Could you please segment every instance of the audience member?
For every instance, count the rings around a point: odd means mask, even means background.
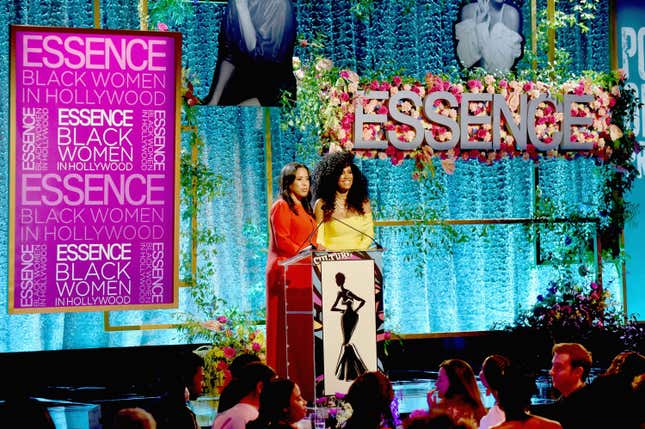
[[[639,404],[632,388],[632,384],[635,377],[645,372],[645,356],[633,351],[626,351],[615,356],[607,370],[588,385],[589,394],[587,407],[591,410],[605,409],[612,411],[607,413],[594,413],[594,422],[600,427],[611,427],[620,423],[620,428],[638,428],[639,412],[643,403]]]
[[[533,415],[528,412],[532,395],[537,392],[534,376],[524,371],[518,365],[506,366],[498,391],[498,403],[505,416],[505,421],[496,426],[492,427],[496,429],[560,429],[563,427],[556,421]]]
[[[257,355],[249,353],[244,353],[235,357],[229,366],[229,370],[231,374],[231,379],[228,384],[224,387],[219,397],[217,412],[220,413],[230,408],[239,402],[241,395],[239,391],[239,380],[246,365],[252,362],[260,362],[260,359]]]
[[[259,405],[259,412],[257,418],[246,425],[246,429],[292,429],[297,427],[296,423],[303,419],[306,415],[306,401],[301,397],[299,386],[290,379],[282,378],[272,380],[266,384],[261,393]],[[226,426],[232,428],[235,426]]]
[[[407,429],[477,429],[477,425],[472,421],[468,421],[462,420],[457,423],[451,418],[445,410],[433,409],[427,413],[412,415],[404,421],[404,428]]]
[[[190,398],[190,390],[183,377],[180,377],[169,381],[159,402],[154,409],[153,414],[156,420],[158,429],[200,429],[195,413],[188,407],[188,401]]]
[[[428,405],[430,410],[437,408],[445,410],[454,421],[458,422],[461,420],[474,421],[476,425],[486,413],[486,411],[482,403],[479,391],[472,368],[468,363],[460,359],[449,359],[441,362],[435,388],[428,392],[427,397]]]
[[[498,396],[500,387],[502,383],[506,368],[510,365],[509,359],[504,356],[497,354],[493,354],[484,359],[479,376],[482,383],[485,386],[487,394],[492,395],[495,400],[495,404],[490,408],[485,416],[479,421],[479,429],[488,429],[496,425],[505,421],[505,416],[498,404]]]
[[[258,417],[258,411],[260,404],[260,399],[263,387],[276,377],[276,373],[271,367],[259,362],[253,362],[246,365],[240,377],[238,386],[240,398],[239,402],[222,413],[218,413],[212,425],[212,429],[244,429],[248,422],[254,420]]]
[[[112,429],[156,429],[157,426],[154,417],[147,411],[141,408],[135,407],[125,408],[118,411],[114,417],[113,422]]]
[[[394,397],[393,388],[387,376],[381,372],[377,371],[364,373],[354,380],[351,385],[344,400],[352,406],[352,414],[345,424],[344,429],[378,429],[382,427],[394,428],[394,421],[391,410],[390,405]]]
[[[559,422],[564,429],[590,428],[594,426],[595,417],[588,407],[590,399],[590,391],[585,387],[592,363],[592,354],[582,345],[578,343],[558,343],[553,346],[552,353],[552,366],[549,372],[551,376],[554,388],[560,392],[561,396],[556,402],[547,406],[541,406],[538,414]]]
[[[197,399],[203,392],[204,360],[198,351],[192,351],[182,357],[181,368],[178,377],[170,379],[160,402],[153,412],[158,429],[200,429],[196,415],[188,405],[188,401]]]
[[[185,370],[182,376],[188,393],[188,400],[194,400],[203,394],[204,368],[205,363],[203,357],[196,352],[194,352],[189,353],[185,365]]]

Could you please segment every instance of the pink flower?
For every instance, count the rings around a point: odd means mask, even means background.
[[[217,317],[217,321],[221,323],[227,323],[228,320],[227,317],[222,315]]]
[[[224,356],[228,359],[232,359],[235,357],[236,353],[235,349],[229,346],[227,346],[223,348],[223,350]]]
[[[467,82],[467,86],[471,91],[476,92],[473,90],[477,89],[481,90],[483,87],[482,83],[478,80],[472,79]]]
[[[255,342],[253,342],[252,345],[252,350],[256,352],[259,352],[261,349],[261,345],[259,343]]]
[[[392,84],[395,86],[399,86],[402,82],[402,81],[401,77],[397,76],[394,76],[392,80]]]
[[[169,28],[168,27],[165,23],[161,22],[158,22],[157,25],[157,29],[160,31],[168,31]]]

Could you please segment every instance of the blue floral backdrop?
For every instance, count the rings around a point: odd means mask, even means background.
[[[520,308],[531,305],[555,275],[554,265],[536,264],[537,250],[557,252],[568,234],[542,234],[538,247],[534,228],[519,224],[456,224],[449,231],[437,227],[377,226],[377,239],[384,246],[385,306],[387,327],[401,333],[440,333],[490,329],[497,322],[509,322]],[[267,194],[275,195],[280,167],[296,158],[314,167],[317,153],[296,154],[296,144],[311,146],[309,135],[281,128],[281,109],[204,107],[199,110],[199,128],[206,144],[202,156],[224,180],[224,194],[201,212],[200,221],[224,237],[214,250],[198,256],[213,261],[216,271],[211,281],[213,292],[243,310],[264,307],[264,271],[267,241]],[[589,160],[540,162],[535,172],[532,163],[514,159],[487,166],[472,161],[459,163],[453,176],[445,174],[438,165],[434,181],[413,181],[411,163],[395,166],[384,160],[358,161],[369,180],[371,197],[378,221],[399,220],[403,213],[435,211],[442,220],[531,218],[536,212],[534,191],[539,183],[542,198],[553,202],[556,216],[597,217],[601,210],[599,199],[602,169]],[[327,35],[326,55],[336,63],[364,75],[400,73],[421,78],[428,72],[454,73],[457,67],[451,29],[461,4],[459,0],[375,0],[372,12],[362,20],[351,14],[352,0],[296,0],[299,31],[306,40],[320,33]],[[156,325],[176,322],[174,310],[71,313],[35,315],[8,315],[7,287],[0,287],[0,352],[181,343],[174,329],[147,329]],[[183,65],[195,75],[196,95],[206,94],[217,57],[217,33],[224,5],[220,2],[185,2],[160,17],[171,29],[183,33]],[[9,24],[93,27],[93,6],[90,0],[4,0],[0,10],[0,25],[7,30]],[[558,37],[571,53],[574,73],[585,69],[608,70],[608,3],[600,0],[593,27],[585,35],[575,28],[559,32]],[[105,0],[101,2],[101,27],[116,29],[139,28],[137,3],[131,0]],[[8,199],[8,149],[0,152],[0,284],[7,285]],[[8,148],[8,92],[0,92],[0,142]],[[604,283],[620,301],[619,275],[612,263],[602,266]],[[270,138],[273,189],[266,189],[266,138]],[[521,5],[524,17],[523,34],[530,47],[530,4],[525,0]],[[8,30],[0,37],[0,51],[8,64]],[[180,309],[190,305],[186,288],[180,288]],[[8,88],[8,66],[0,67],[0,81]],[[546,1],[537,1],[541,11]],[[562,2],[567,9],[575,3]]]

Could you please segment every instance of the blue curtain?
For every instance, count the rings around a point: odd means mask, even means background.
[[[495,322],[509,322],[519,309],[529,307],[555,273],[555,267],[535,262],[538,253],[557,249],[563,236],[542,232],[540,246],[536,246],[535,228],[516,225],[455,225],[451,228],[391,226],[377,226],[377,240],[385,247],[384,258],[386,326],[400,333],[452,332],[490,329]],[[203,107],[198,111],[199,129],[204,141],[203,160],[224,179],[223,194],[200,212],[199,222],[212,228],[224,238],[214,249],[198,256],[214,263],[213,292],[230,304],[249,311],[264,308],[264,274],[267,240],[267,195],[276,195],[280,167],[296,159],[314,167],[318,153],[296,153],[296,144],[312,145],[310,134],[283,128],[280,109]],[[353,69],[365,77],[400,73],[422,79],[426,72],[455,74],[457,69],[451,29],[462,2],[455,0],[377,0],[367,19],[359,20],[350,12],[351,0],[297,0],[298,32],[311,41],[319,32],[327,35],[326,55],[338,65]],[[471,161],[458,163],[455,173],[448,176],[437,163],[434,180],[412,181],[412,163],[394,166],[386,160],[361,160],[358,165],[368,177],[372,202],[377,220],[393,220],[434,212],[442,219],[526,218],[534,215],[534,163],[517,159],[499,162],[490,166]],[[0,352],[160,344],[183,342],[173,329],[106,331],[103,312],[20,315],[8,315],[7,287],[0,287]],[[217,55],[217,35],[224,4],[211,2],[181,2],[181,14],[168,13],[163,19],[171,30],[183,32],[183,66],[193,74],[196,94],[203,97],[208,91]],[[537,180],[542,196],[554,202],[563,216],[598,216],[602,169],[587,160],[541,162],[537,168]],[[0,10],[0,25],[19,24],[82,27],[93,27],[92,2],[87,0],[46,0],[4,1]],[[589,68],[608,70],[608,0],[600,0],[593,27],[585,34],[574,28],[557,35],[571,51],[574,72]],[[0,284],[7,285],[8,201],[8,150],[0,151]],[[139,20],[136,1],[102,0],[101,23],[104,29],[138,28]],[[109,326],[139,326],[175,322],[175,310],[109,312]],[[0,91],[0,142],[8,148],[8,93]],[[619,276],[612,265],[603,266],[605,285],[620,298]],[[265,170],[267,134],[271,142],[273,188],[268,190]],[[530,47],[530,1],[520,4],[524,17],[523,34]],[[180,288],[180,311],[191,307],[187,288]],[[0,51],[8,64],[8,30],[0,39]],[[0,81],[8,88],[8,67],[0,68]],[[305,51],[299,47],[295,55],[305,57]]]

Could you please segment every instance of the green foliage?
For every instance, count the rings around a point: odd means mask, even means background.
[[[225,179],[205,162],[202,155],[204,142],[199,132],[197,112],[199,102],[194,95],[189,71],[184,69],[182,91],[182,123],[188,146],[182,147],[180,171],[182,223],[189,226],[182,231],[183,240],[194,245],[195,256],[192,248],[182,249],[181,262],[183,272],[191,273],[188,280],[190,301],[186,306],[188,310],[176,313],[179,323],[177,331],[187,342],[206,341],[211,345],[201,352],[205,362],[205,390],[207,394],[217,395],[220,389],[230,377],[229,365],[236,356],[242,353],[253,353],[262,356],[265,350],[264,334],[255,326],[256,321],[263,318],[259,312],[245,312],[231,306],[223,299],[216,295],[212,281],[215,273],[213,258],[217,253],[217,245],[224,240],[211,225],[207,226],[200,217],[202,210],[211,205],[214,198],[224,196]],[[245,226],[244,236],[251,240],[261,236],[252,226]],[[249,246],[260,246],[258,242],[249,242]],[[192,260],[198,255],[198,261]]]
[[[197,288],[193,295],[200,311],[196,314],[188,312],[180,313],[183,322],[178,329],[186,338],[190,342],[206,342],[211,345],[198,350],[205,361],[204,374],[204,381],[205,393],[211,395],[217,395],[221,392],[221,388],[231,379],[230,366],[235,357],[241,354],[254,354],[263,360],[266,346],[263,332],[254,325],[252,315],[230,307],[225,301],[211,294],[207,294],[206,288]]]
[[[324,55],[324,46],[327,39],[326,35],[319,33],[311,42],[300,37],[300,46],[304,48],[305,56],[294,60],[294,72],[298,81],[297,93],[298,100],[296,104],[285,98],[282,99],[283,112],[281,117],[282,121],[281,126],[282,130],[294,129],[303,135],[297,144],[296,155],[298,159],[305,159],[313,153],[321,153],[322,148],[320,141],[321,124],[324,120],[322,113],[324,106],[319,94],[329,89],[330,83],[337,72],[332,63]]]
[[[518,77],[522,80],[542,81],[555,84],[564,82],[572,78],[571,68],[572,62],[570,54],[565,48],[558,46],[557,32],[560,30],[576,28],[582,33],[587,33],[590,25],[595,18],[597,3],[593,0],[579,0],[573,6],[570,14],[557,9],[557,1],[553,19],[548,19],[546,7],[538,12],[537,24],[537,32],[533,35],[537,42],[537,52],[533,52],[529,49],[525,49],[525,59],[528,67],[518,73]],[[549,61],[549,32],[554,32],[556,36],[553,51],[553,60]]]
[[[174,23],[175,25],[179,25],[183,23],[186,16],[194,14],[193,4],[192,2],[180,0],[155,0],[149,2],[149,24],[151,28],[155,28],[160,23]]]

